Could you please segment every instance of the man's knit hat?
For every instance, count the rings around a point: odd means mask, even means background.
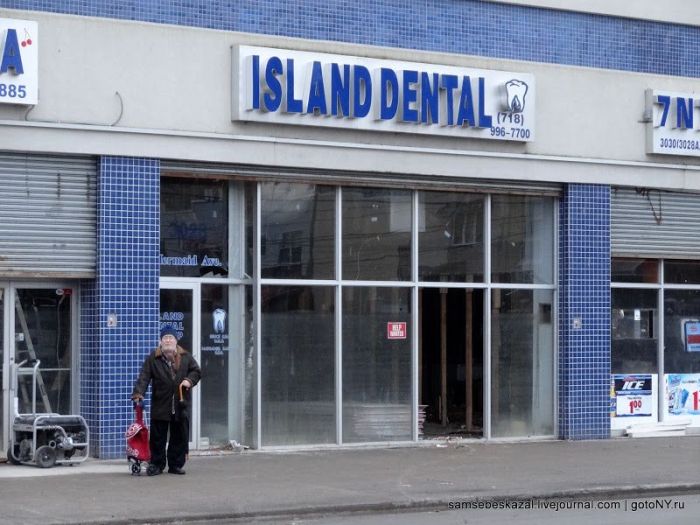
[[[170,335],[174,336],[177,341],[179,338],[178,333],[172,326],[168,325],[167,325],[163,327],[162,326],[160,333],[160,338],[162,339],[165,335]]]

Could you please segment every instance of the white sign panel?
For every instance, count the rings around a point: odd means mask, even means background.
[[[38,103],[38,48],[39,40],[37,23],[33,21],[6,19],[0,19],[0,103],[31,105]]]
[[[653,90],[646,90],[646,110],[649,121],[647,131],[647,153],[689,156],[700,156],[700,112],[698,106],[700,99],[699,94]]]
[[[524,73],[462,68],[449,66],[249,46],[235,46],[233,50],[232,120],[421,134],[527,142],[535,139],[535,80],[533,75]]]

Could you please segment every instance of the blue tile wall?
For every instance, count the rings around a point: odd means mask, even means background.
[[[493,3],[475,0],[346,0],[299,0],[292,2],[277,0],[162,0],[125,1],[113,0],[4,0],[1,7],[201,27],[224,30],[473,55],[692,77],[700,77],[700,62],[695,58],[700,44],[700,28],[689,26]]]
[[[602,185],[568,184],[560,204],[559,263],[559,436],[564,439],[603,439],[610,436],[609,398],[610,394],[610,187]]]
[[[103,458],[125,457],[124,431],[134,418],[129,396],[143,359],[158,344],[159,316],[159,239],[160,161],[151,159],[116,157],[101,157],[98,190],[98,243],[97,280],[83,283],[82,289],[81,344],[81,408],[91,430],[91,454]],[[107,327],[107,316],[113,312],[119,320],[116,327]]]

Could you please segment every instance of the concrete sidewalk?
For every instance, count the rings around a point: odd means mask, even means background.
[[[56,467],[44,470],[27,466],[0,465],[0,523],[129,523],[216,518],[242,518],[320,514],[350,511],[405,509],[446,509],[450,501],[537,498],[640,498],[653,494],[700,493],[700,436],[567,442],[563,441],[503,443],[468,441],[423,446],[376,449],[345,449],[303,452],[246,452],[236,455],[194,457],[186,464],[187,475],[131,476],[126,461],[91,460],[73,467]]]

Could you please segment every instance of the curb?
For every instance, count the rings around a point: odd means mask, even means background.
[[[700,494],[700,483],[684,483],[678,484],[635,485],[621,486],[604,486],[586,489],[560,491],[540,494],[524,494],[500,495],[489,497],[468,497],[464,498],[416,500],[403,503],[390,502],[344,505],[326,505],[268,510],[211,514],[189,514],[164,517],[122,519],[79,522],[84,525],[126,525],[170,523],[177,522],[190,523],[222,520],[241,521],[255,519],[297,518],[302,517],[308,518],[347,514],[397,513],[407,512],[449,510],[449,503],[476,502],[521,502],[533,500],[561,500],[574,499],[581,500],[602,499],[640,499],[651,496]]]

